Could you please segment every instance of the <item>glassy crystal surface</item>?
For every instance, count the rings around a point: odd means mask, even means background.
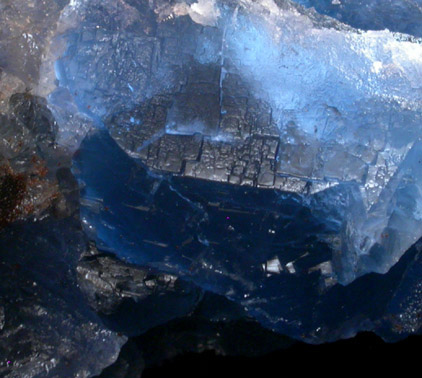
[[[0,169],[0,226],[2,250],[22,253],[3,253],[4,266],[23,266],[22,280],[40,286],[40,300],[24,299],[25,307],[38,306],[37,316],[49,319],[68,335],[67,349],[54,354],[55,337],[46,326],[38,334],[29,332],[34,345],[48,344],[43,359],[31,365],[16,357],[22,372],[59,374],[71,358],[72,374],[95,375],[114,361],[127,336],[133,338],[157,327],[173,327],[177,321],[200,325],[202,341],[210,337],[212,321],[219,322],[219,333],[227,321],[235,321],[240,332],[254,318],[263,351],[266,337],[274,338],[274,345],[287,345],[291,340],[280,335],[315,343],[333,341],[370,329],[391,342],[419,331],[421,325],[420,276],[420,239],[422,235],[422,119],[422,70],[421,1],[363,1],[215,0],[109,0],[33,1],[25,3],[2,1],[0,5]],[[20,312],[8,298],[7,305],[0,301],[0,329],[14,335]],[[77,348],[79,357],[86,352],[73,344],[80,337],[93,352],[84,364],[71,354]],[[35,265],[26,254],[30,240],[36,240],[38,261]],[[5,283],[0,286],[5,298],[20,297]],[[56,265],[66,266],[63,281],[53,273]],[[81,336],[72,334],[71,327],[81,325]],[[0,333],[0,352],[8,345]],[[42,274],[42,264],[48,264],[48,275]],[[48,298],[62,297],[54,306]],[[38,351],[29,347],[28,359]],[[136,366],[143,368],[145,353]],[[23,320],[35,325],[34,316]],[[0,368],[9,371],[11,362]],[[62,281],[64,289],[54,289]]]
[[[76,3],[67,10],[78,21],[62,37],[67,47],[55,65],[60,87],[66,88],[80,112],[92,119],[94,127],[106,130],[130,158],[114,159],[116,153],[106,153],[113,159],[104,166],[106,147],[85,152],[83,146],[77,160],[77,174],[84,184],[84,221],[97,241],[138,263],[145,263],[178,274],[187,275],[203,286],[244,304],[252,302],[251,309],[268,321],[283,324],[283,305],[271,306],[269,314],[260,307],[272,297],[271,290],[259,290],[264,286],[283,287],[270,281],[319,272],[322,291],[338,282],[345,284],[368,272],[386,273],[421,235],[419,177],[421,89],[417,79],[421,68],[420,42],[409,36],[382,31],[359,31],[287,2],[258,1],[228,2],[207,1],[189,4],[182,2],[130,3],[100,7],[94,2]],[[154,213],[161,197],[168,221]],[[57,107],[61,100],[53,94],[49,99]],[[65,124],[60,132],[69,132]]]

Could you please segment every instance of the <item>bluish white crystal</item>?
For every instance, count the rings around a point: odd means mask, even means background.
[[[296,176],[342,183],[354,188],[344,218],[341,250],[346,259],[344,270],[350,272],[342,278],[346,282],[367,271],[386,272],[411,245],[422,236],[422,225],[420,219],[421,183],[418,172],[420,152],[422,89],[419,79],[422,72],[422,46],[419,41],[411,42],[385,31],[361,32],[321,28],[293,9],[280,9],[272,1],[244,2],[227,26],[225,52],[235,64],[243,78],[251,84],[258,95],[272,105],[273,115],[284,138],[293,147],[283,166],[286,174]],[[383,259],[377,263],[365,258],[376,249],[382,249]],[[292,161],[305,161],[304,165],[291,165]],[[340,204],[330,203],[335,207]]]
[[[200,45],[196,50],[194,59],[201,64],[220,64],[222,77],[229,72],[235,72],[248,84],[254,97],[266,101],[272,107],[272,121],[279,130],[283,147],[278,158],[281,173],[286,176],[292,191],[303,190],[304,185],[293,186],[296,179],[312,183],[312,189],[304,200],[315,214],[322,215],[327,223],[339,224],[341,231],[332,246],[340,282],[347,283],[367,272],[386,272],[414,242],[422,236],[420,154],[422,90],[420,78],[422,74],[422,45],[420,40],[387,31],[361,31],[302,10],[288,0],[243,0],[236,3],[202,0],[198,2],[150,2],[163,23],[178,17],[188,17],[205,28]],[[128,81],[133,69],[126,64],[120,76],[106,65],[104,71],[94,73],[82,82],[76,82],[80,110],[100,123],[117,109],[106,108],[106,97],[116,99],[112,104],[126,106],[164,91],[171,85],[172,70],[154,73],[160,85],[145,92],[139,78]],[[199,122],[191,125],[180,125],[175,129],[170,122],[165,131],[171,134],[203,132],[203,124]],[[95,85],[99,75],[110,78],[118,86],[98,91]],[[134,38],[134,61],[142,72],[147,65],[139,54],[145,46],[138,46]],[[73,2],[64,14],[83,13],[84,2]],[[222,44],[217,44],[211,35],[217,28],[223,36]],[[73,75],[65,79],[59,76],[62,85],[72,87]],[[159,133],[142,145],[142,149],[154,141]],[[223,134],[211,137],[223,140],[230,140]],[[143,127],[134,121],[128,128]],[[130,24],[133,19],[124,19],[122,25]],[[117,58],[121,48],[117,45],[114,53]],[[72,75],[72,61],[66,67]],[[62,124],[61,130],[67,133],[66,125]],[[141,151],[130,151],[133,157]],[[87,102],[95,104],[87,110]],[[321,193],[325,188],[336,188]]]

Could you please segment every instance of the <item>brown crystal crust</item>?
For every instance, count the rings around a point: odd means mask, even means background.
[[[22,206],[26,191],[27,191],[27,181],[23,174],[14,174],[9,167],[5,168],[3,167],[0,171],[7,171],[0,178],[0,229],[17,219],[25,213],[29,214],[32,210],[30,206]]]

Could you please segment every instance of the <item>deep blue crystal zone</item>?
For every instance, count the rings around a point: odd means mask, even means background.
[[[385,275],[369,274],[359,278],[347,286],[337,285],[327,291],[321,287],[321,275],[317,272],[307,273],[309,268],[329,258],[331,253],[327,245],[307,235],[329,232],[317,218],[313,216],[297,195],[281,195],[276,192],[169,176],[158,176],[128,157],[104,130],[87,137],[74,159],[74,170],[83,187],[81,216],[88,234],[105,250],[111,250],[125,260],[179,275],[192,281],[207,290],[221,294],[241,304],[264,326],[290,336],[316,342],[348,337],[361,330],[374,330],[391,341],[401,338],[412,332],[400,324],[403,316],[419,318],[417,307],[408,305],[417,293],[418,276],[422,270],[418,249],[414,247]],[[267,275],[262,268],[262,262],[272,258],[276,252],[282,263],[293,260],[304,251],[309,251],[308,259],[299,260],[296,273]],[[284,232],[278,241],[268,236],[268,229],[286,226],[295,221],[289,232]],[[403,327],[399,333],[390,331],[396,327]]]
[[[418,37],[422,37],[422,25],[420,21],[422,14],[422,4],[421,0],[406,1],[388,0],[342,0],[337,2],[330,0],[296,0],[294,1],[306,7],[314,7],[317,12],[324,14],[337,19],[356,28],[367,30],[379,30],[388,29],[392,31],[409,34]]]

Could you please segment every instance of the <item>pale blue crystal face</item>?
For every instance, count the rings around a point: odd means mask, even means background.
[[[348,200],[348,208],[343,216],[342,253],[347,256],[343,269],[356,272],[343,277],[343,282],[348,282],[358,275],[368,271],[386,272],[397,260],[421,235],[419,181],[418,166],[415,162],[420,153],[418,142],[421,131],[421,86],[417,79],[422,69],[422,48],[420,44],[396,39],[389,31],[357,33],[353,31],[316,28],[304,15],[269,7],[267,15],[261,5],[251,6],[252,13],[234,20],[226,32],[227,54],[238,59],[239,70],[258,94],[272,105],[273,116],[289,144],[295,147],[283,165],[284,173],[351,186],[354,193]],[[383,259],[373,265],[365,259],[378,249],[382,249]],[[291,165],[292,160],[307,162],[302,165]],[[308,146],[301,151],[297,146]],[[289,129],[286,123],[294,126]]]
[[[158,25],[169,23],[184,25],[180,35],[173,35],[155,24],[136,31],[130,18],[119,19],[119,10],[112,9],[116,22],[98,18],[94,5],[82,2],[71,5],[67,12],[79,21],[64,37],[68,48],[55,67],[62,90],[70,94],[69,102],[78,109],[82,134],[90,122],[101,132],[85,141],[75,161],[75,173],[83,185],[82,214],[86,231],[104,248],[109,248],[132,261],[189,277],[201,286],[241,303],[265,325],[298,337],[303,333],[318,338],[313,329],[316,323],[325,321],[328,327],[336,323],[320,306],[320,296],[328,290],[326,303],[342,308],[341,292],[364,290],[367,273],[387,273],[407,250],[422,236],[422,172],[421,168],[422,44],[418,39],[380,29],[391,26],[376,27],[362,19],[360,26],[343,19],[348,24],[369,30],[365,32],[306,11],[289,1],[203,1],[196,2],[151,2],[150,15],[158,18]],[[157,170],[150,154],[158,139],[170,135],[192,137],[195,133],[211,143],[224,143],[228,161],[238,146],[249,137],[276,138],[278,149],[270,164],[275,173],[272,185],[238,185],[223,177],[224,161],[209,158],[213,174],[203,176],[190,174],[185,166],[198,163],[199,157],[184,161],[181,170],[171,171],[167,151],[162,154],[165,161]],[[236,96],[229,94],[224,80],[235,76],[245,93],[237,96],[238,120],[243,116],[240,103],[265,103],[270,110],[268,128],[247,136],[208,125],[211,115],[204,108],[194,109],[189,122],[178,94],[191,84],[182,73],[195,71],[199,67],[209,69],[205,80],[194,83],[199,87],[217,71],[217,85],[209,89],[217,98],[219,122],[226,117],[225,98]],[[172,98],[161,129],[145,122],[147,110],[138,110],[139,104],[151,104],[159,98],[161,110],[166,96]],[[61,92],[57,92],[49,98],[58,120],[65,120],[69,110],[63,110]],[[62,141],[67,143],[72,130],[67,122],[59,122]],[[178,50],[173,37],[183,46],[183,52],[166,62],[168,51]],[[370,326],[356,323],[338,333],[342,335]],[[341,1],[342,10],[360,2]],[[323,2],[308,2],[304,6],[322,6]],[[259,172],[263,169],[265,159],[258,160]],[[285,184],[275,187],[276,179],[285,180]],[[143,133],[149,128],[155,129],[144,138]],[[411,32],[397,24],[397,31]],[[360,310],[355,309],[351,311],[358,319]],[[344,290],[337,282],[351,287]]]

